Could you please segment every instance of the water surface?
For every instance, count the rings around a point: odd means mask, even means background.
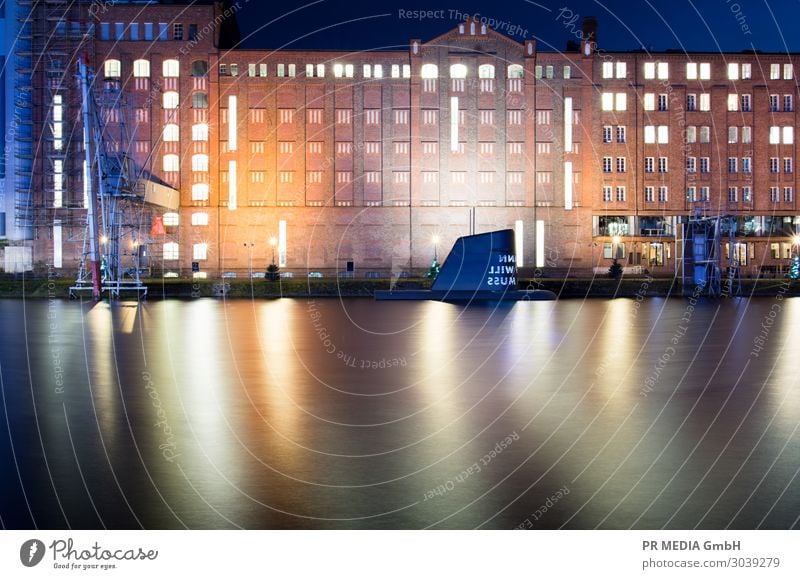
[[[430,302],[375,302],[369,299],[196,300],[83,304],[63,301],[0,301],[2,404],[4,427],[0,432],[0,522],[4,528],[569,528],[797,528],[800,502],[798,427],[800,416],[798,336],[800,300],[772,298],[706,301],[630,299],[459,305]]]

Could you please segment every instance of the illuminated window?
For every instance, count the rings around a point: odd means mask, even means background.
[[[198,243],[193,245],[193,260],[198,261],[207,259],[208,247],[208,243]]]
[[[479,66],[478,73],[479,71],[479,78],[484,79],[491,79],[495,78],[495,69],[494,65],[490,64],[484,64]]]
[[[507,75],[508,73],[508,78],[524,78],[524,69],[522,65],[517,64],[509,65]]]
[[[134,77],[150,77],[150,61],[142,59],[134,60],[133,67],[133,71]]]
[[[174,212],[170,212],[163,215],[163,222],[164,226],[169,227],[179,226],[179,214]]]
[[[180,165],[179,159],[178,155],[174,154],[168,154],[163,156],[163,170],[166,172],[170,172],[179,171]]]
[[[162,137],[163,142],[175,142],[179,141],[179,125],[172,123],[164,126]]]
[[[437,65],[433,64],[424,64],[421,68],[421,78],[426,79],[434,79],[438,78],[438,69]]]
[[[179,244],[175,242],[168,242],[163,245],[163,259],[171,261],[179,259]]]
[[[180,65],[178,60],[174,59],[169,59],[164,61],[162,66],[163,70],[163,77],[178,77],[180,70]]]
[[[105,61],[104,66],[104,73],[107,78],[119,78],[121,75],[121,61],[114,59],[110,59]]]
[[[174,109],[178,108],[179,104],[179,96],[177,92],[173,91],[168,91],[163,94],[163,109]]]
[[[209,126],[205,123],[199,123],[192,126],[192,141],[209,141]]]
[[[202,154],[196,154],[192,156],[192,170],[200,172],[207,172],[209,169],[209,159],[208,155]]]
[[[208,213],[202,212],[197,212],[192,214],[191,221],[192,226],[207,226],[209,222],[209,218]]]
[[[209,197],[209,185],[206,183],[196,183],[192,185],[192,201],[207,201]]]
[[[463,79],[467,77],[467,67],[463,64],[455,64],[450,66],[450,77],[454,79]]]

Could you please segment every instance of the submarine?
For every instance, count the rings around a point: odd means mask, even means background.
[[[525,290],[518,289],[518,273],[515,249],[514,229],[506,229],[491,232],[459,237],[446,258],[430,290],[384,290],[375,292],[375,300],[426,300],[449,301],[504,301],[555,300],[556,296],[552,291],[539,289]]]

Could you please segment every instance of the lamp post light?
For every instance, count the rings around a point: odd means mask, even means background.
[[[615,234],[612,238],[612,255],[613,259],[617,259],[618,257],[618,249],[620,241],[620,236]]]
[[[272,237],[269,239],[269,243],[271,247],[272,252],[272,256],[271,263],[273,266],[275,263],[275,247],[277,243],[276,237]]]
[[[249,276],[252,280],[253,275],[252,268],[252,255],[254,244],[254,242],[244,242],[244,246],[248,248],[248,264]]]
[[[275,262],[275,248],[277,241],[274,236],[269,239],[272,252],[272,257],[270,265],[267,268],[267,272],[266,277],[268,281],[279,281],[279,269]]]

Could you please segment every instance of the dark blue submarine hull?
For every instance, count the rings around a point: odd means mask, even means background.
[[[440,272],[429,291],[422,290],[380,291],[375,292],[375,299],[380,300],[427,300],[450,301],[507,301],[554,300],[557,296],[552,292],[545,290],[518,290],[514,230],[507,229],[458,238],[442,266]]]

